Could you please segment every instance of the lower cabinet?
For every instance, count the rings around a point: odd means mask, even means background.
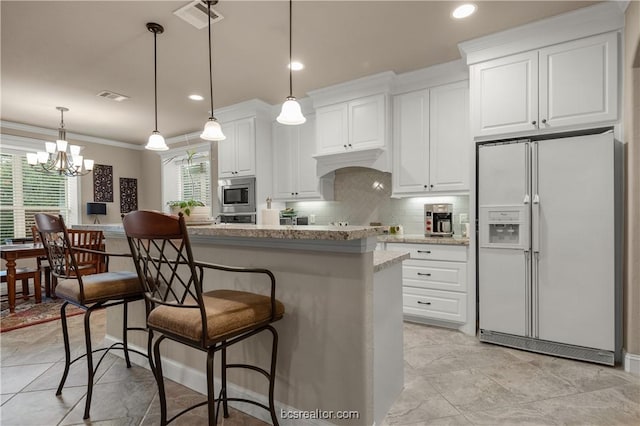
[[[403,312],[408,318],[444,321],[459,325],[467,322],[467,303],[472,303],[467,300],[467,247],[454,245],[387,243],[386,250],[409,251],[411,258],[403,262]]]

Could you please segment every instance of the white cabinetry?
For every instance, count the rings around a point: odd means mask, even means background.
[[[221,126],[226,139],[218,142],[218,174],[219,178],[223,178],[247,176],[253,176],[256,174],[255,167],[255,119],[251,117],[224,123]]]
[[[437,191],[469,191],[469,148],[472,144],[469,132],[469,120],[468,81],[463,81],[394,96],[394,132],[392,181],[394,195],[417,195]]]
[[[320,107],[316,109],[317,121],[317,155],[332,154],[356,150],[361,150],[373,148],[381,148],[385,146],[386,118],[386,97],[383,93],[337,104]]]
[[[386,250],[409,251],[411,258],[403,262],[403,310],[408,319],[445,321],[450,323],[463,324],[467,322],[467,303],[475,303],[467,300],[467,247],[454,245],[387,243]]]
[[[618,95],[617,78],[618,70],[617,33],[613,32],[559,44],[536,50],[471,65],[472,112],[474,136],[479,137],[524,132],[530,133],[545,130],[553,131],[565,128],[576,128],[581,126],[616,121],[618,114]]]
[[[307,114],[307,120],[304,124],[295,126],[283,125],[276,122],[273,123],[273,168],[274,172],[273,189],[273,198],[284,201],[305,199],[310,200],[321,200],[325,194],[321,194],[321,180],[316,175],[316,161],[313,157],[316,148],[315,139],[315,116]]]

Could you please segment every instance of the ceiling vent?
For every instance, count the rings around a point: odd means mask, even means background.
[[[199,0],[195,0],[172,13],[198,29],[206,28],[207,24],[207,15],[208,15],[206,2]],[[225,18],[212,8],[210,16],[213,24]]]
[[[117,93],[105,90],[98,93],[96,96],[101,97],[112,100],[117,102],[121,102],[125,100],[129,99],[129,97],[124,95],[118,94]]]

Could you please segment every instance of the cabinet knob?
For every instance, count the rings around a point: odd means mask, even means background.
[[[428,185],[425,184],[424,187],[425,189],[428,188]]]
[[[431,305],[431,302],[427,302],[417,301],[418,304]]]
[[[346,149],[347,147],[346,143],[345,145],[342,146]]]
[[[542,119],[541,123],[542,122],[544,124],[548,123],[547,122],[547,120],[546,119]]]
[[[296,197],[298,195],[300,194],[297,192],[295,192]]]
[[[352,147],[352,144],[349,143],[348,146],[351,147]]]
[[[432,184],[429,186],[432,188],[435,186]]]
[[[537,122],[535,119],[533,122],[532,120],[532,125],[534,125],[534,127],[537,123]]]

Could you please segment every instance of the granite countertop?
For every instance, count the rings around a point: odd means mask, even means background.
[[[410,258],[410,252],[398,251],[377,250],[373,252],[373,259],[374,273],[380,271],[389,267],[397,263]]]
[[[421,234],[405,234],[401,235],[395,234],[387,234],[378,236],[378,242],[391,243],[412,243],[431,244],[454,245],[460,245],[469,246],[469,239],[460,237],[426,237]]]
[[[214,225],[208,225],[188,226],[188,235],[204,237],[231,237],[298,240],[330,240],[337,241],[358,240],[383,234],[383,227],[361,226],[315,226],[267,225],[235,224],[218,224]],[[97,225],[84,224],[82,225],[74,225],[73,228],[80,229],[94,229],[106,232],[124,233],[122,224],[111,224]]]

